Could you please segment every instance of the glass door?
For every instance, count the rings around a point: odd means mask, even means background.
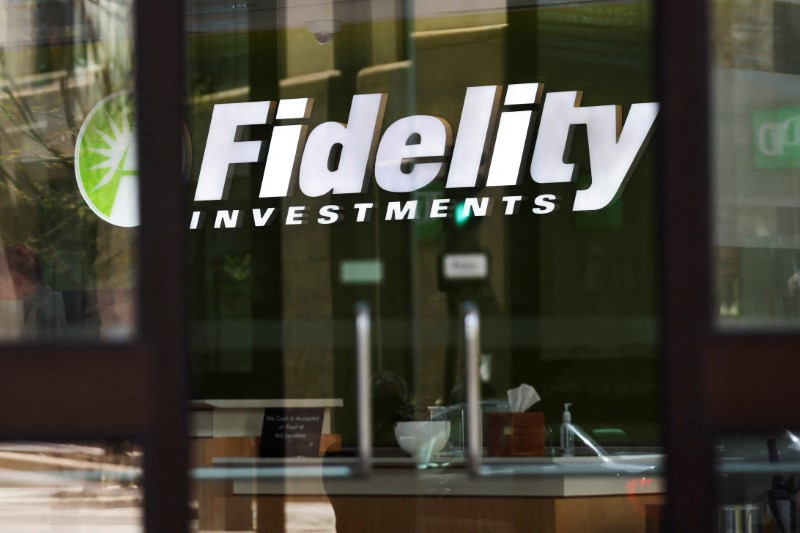
[[[649,2],[483,2],[470,3],[382,2],[291,2],[272,4],[189,2],[186,27],[188,136],[192,149],[189,226],[191,279],[194,501],[199,529],[291,530],[312,519],[323,529],[340,531],[399,530],[577,530],[612,514],[618,531],[644,531],[650,514],[655,524],[666,491],[661,479],[657,243],[654,133],[659,113],[654,82],[652,9]]]

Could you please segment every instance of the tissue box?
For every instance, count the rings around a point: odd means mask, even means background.
[[[545,433],[544,414],[540,412],[522,413],[487,413],[487,444],[489,456],[545,456]]]

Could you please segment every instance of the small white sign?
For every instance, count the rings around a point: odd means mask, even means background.
[[[340,264],[340,283],[345,284],[379,284],[383,282],[384,275],[383,262],[379,259],[365,259],[361,260],[343,260]]]
[[[471,253],[467,254],[449,254],[444,256],[443,265],[443,277],[447,280],[476,280],[488,278],[489,270],[489,265],[488,256],[483,253]]]

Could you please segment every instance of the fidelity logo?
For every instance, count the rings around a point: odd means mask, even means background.
[[[75,147],[74,164],[77,183],[85,202],[101,219],[118,226],[131,227],[139,225],[137,160],[135,134],[133,126],[134,115],[131,94],[126,91],[112,94],[100,101],[89,113],[80,128]]]
[[[408,116],[389,125],[380,137],[387,95],[371,94],[353,96],[347,124],[324,122],[309,132],[304,122],[310,117],[313,101],[308,98],[215,105],[194,200],[199,203],[226,200],[231,182],[231,171],[234,164],[259,162],[262,140],[236,140],[237,128],[247,125],[273,124],[259,198],[292,197],[296,185],[306,197],[364,193],[372,174],[379,188],[394,193],[411,193],[446,175],[445,189],[471,189],[483,184],[487,187],[513,187],[527,174],[539,184],[575,182],[577,166],[567,162],[574,125],[586,124],[592,180],[589,189],[577,190],[572,211],[590,211],[602,209],[618,198],[647,144],[658,112],[658,103],[633,103],[623,126],[620,105],[580,107],[582,93],[574,91],[548,93],[542,101],[543,83],[509,84],[504,95],[502,86],[468,87],[454,145],[451,126],[443,118],[427,115]],[[354,203],[348,208],[340,203],[325,205],[313,214],[306,205],[288,206],[280,216],[275,207],[215,211],[214,228],[240,227],[247,219],[256,227],[270,225],[279,217],[286,226],[310,223],[333,224],[350,215],[357,222],[367,222],[377,209],[373,203]],[[433,199],[422,214],[418,200],[387,202],[381,215],[386,220],[452,217],[451,198]],[[476,197],[464,199],[461,216],[486,216],[491,210],[492,198]],[[552,194],[543,194],[532,199],[531,213],[542,214],[554,212],[558,198]],[[516,214],[526,200],[521,195],[501,197],[505,215]],[[529,165],[523,161],[528,134],[539,117],[538,133]],[[202,227],[204,211],[193,211],[190,229]]]
[[[529,178],[540,184],[576,182],[577,165],[567,162],[572,142],[572,129],[577,125],[586,125],[592,185],[576,192],[572,211],[602,210],[619,197],[647,145],[659,109],[655,102],[632,104],[623,125],[621,105],[581,106],[581,91],[552,92],[543,97],[543,83],[467,87],[455,141],[450,123],[432,115],[415,115],[396,120],[381,133],[387,96],[383,94],[353,95],[347,123],[325,122],[308,131],[313,99],[307,98],[221,104],[214,106],[195,195],[190,230],[204,227],[208,213],[213,215],[213,228],[237,228],[248,222],[257,227],[270,226],[278,219],[285,225],[332,224],[348,218],[364,223],[377,213],[385,220],[405,220],[454,216],[454,207],[450,198],[437,198],[422,206],[418,200],[390,201],[379,207],[370,202],[330,203],[313,212],[302,201],[284,208],[248,206],[238,209],[215,209],[213,202],[227,200],[235,164],[261,163],[265,165],[258,198],[262,199],[292,197],[297,188],[307,197],[356,195],[365,192],[372,178],[383,191],[408,194],[421,189],[437,179],[443,179],[446,190],[484,187],[512,187]],[[525,206],[535,215],[555,212],[559,198],[553,194],[541,194],[529,200],[521,195],[501,196],[504,215],[515,215]],[[89,149],[102,156],[113,151],[116,132],[127,129],[129,121],[119,127],[107,112],[104,124],[115,134],[103,134],[91,123],[95,107],[81,131],[89,124],[106,146]],[[271,125],[271,135],[265,161],[260,161],[263,140],[239,140],[237,132],[241,126]],[[460,216],[487,216],[492,210],[494,198],[476,196],[463,199]],[[113,181],[127,164],[109,156],[114,162],[92,163],[94,170],[106,169]],[[92,190],[101,188],[105,177],[92,183]],[[533,150],[528,150],[529,139],[535,136]]]

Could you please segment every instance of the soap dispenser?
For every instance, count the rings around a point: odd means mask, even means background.
[[[562,422],[560,430],[560,447],[562,456],[572,456],[574,452],[574,434],[571,427],[571,414],[568,408],[573,404],[569,403],[564,403],[564,411],[562,415]]]

